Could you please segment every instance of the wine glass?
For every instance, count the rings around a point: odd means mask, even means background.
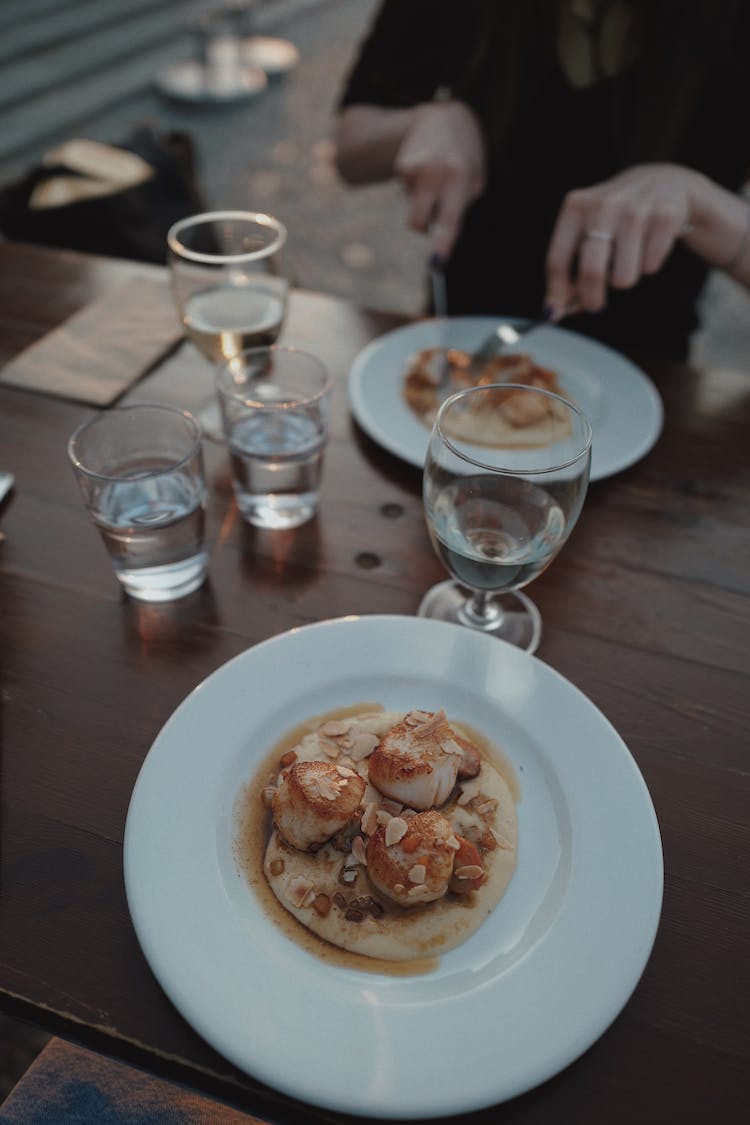
[[[508,641],[534,653],[541,639],[541,617],[534,603],[520,591],[549,565],[569,536],[581,510],[588,486],[591,451],[591,428],[583,412],[570,400],[541,388],[512,384],[475,386],[452,395],[441,405],[432,428],[424,471],[423,490],[426,519],[434,550],[455,580],[441,582],[426,593],[417,614],[463,624]]]
[[[272,345],[280,333],[286,316],[290,283],[284,256],[287,233],[285,226],[277,219],[267,214],[241,211],[217,211],[194,215],[176,222],[167,233],[168,262],[176,307],[187,337],[203,356],[214,366],[224,363],[248,347]],[[198,414],[206,435],[221,440],[222,432],[217,402],[214,397]]]

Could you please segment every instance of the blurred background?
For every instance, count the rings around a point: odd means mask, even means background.
[[[351,189],[339,182],[332,164],[331,120],[342,76],[378,5],[375,0],[238,0],[230,7],[205,0],[4,0],[0,6],[0,186],[16,181],[65,140],[83,137],[115,145],[124,141],[146,122],[162,134],[187,133],[193,142],[198,184],[209,207],[269,210],[287,223],[297,284],[407,314],[418,314],[423,306],[424,240],[406,231],[402,196],[397,184]],[[257,38],[280,40],[294,48],[261,90],[248,89],[236,98],[222,90],[209,99],[188,80],[218,29],[237,35],[246,48]],[[694,340],[694,362],[722,366],[744,366],[750,350],[750,297],[726,278],[713,277],[705,293],[703,327]],[[241,55],[245,72],[255,56]]]
[[[339,182],[332,163],[331,122],[341,80],[377,6],[377,0],[261,0],[224,9],[221,24],[243,43],[238,93],[220,83],[209,98],[195,83],[196,67],[221,46],[216,41],[216,5],[197,0],[2,0],[0,7],[0,189],[21,181],[50,151],[74,137],[118,145],[147,123],[160,135],[184,133],[192,140],[196,179],[208,207],[270,211],[289,228],[289,247],[297,285],[409,315],[419,315],[424,304],[424,239],[406,231],[404,202],[397,184],[351,189]],[[750,352],[750,296],[730,280],[714,274],[704,291],[702,327],[693,340],[692,359],[697,365],[747,369]],[[0,1101],[43,1043],[46,1037],[0,1016]],[[258,84],[253,67],[252,40],[261,37],[288,45]]]

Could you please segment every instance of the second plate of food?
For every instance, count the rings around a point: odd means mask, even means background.
[[[593,431],[591,477],[593,481],[615,474],[640,460],[657,442],[663,423],[663,406],[657,390],[648,376],[624,356],[597,342],[555,326],[543,326],[528,334],[519,344],[505,351],[527,354],[535,364],[555,373],[560,390],[579,405],[588,417]],[[423,467],[429,436],[428,428],[410,407],[404,396],[404,381],[410,365],[422,350],[434,348],[453,348],[470,353],[475,352],[502,319],[513,325],[513,318],[459,317],[418,321],[388,333],[371,342],[357,355],[349,375],[349,401],[353,416],[368,436],[389,452],[418,467]]]

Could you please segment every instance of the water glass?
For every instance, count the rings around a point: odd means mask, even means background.
[[[206,576],[207,560],[204,544],[206,489],[203,470],[200,427],[190,413],[168,405],[146,404],[121,407],[100,414],[80,426],[69,439],[68,454],[89,513],[104,542],[116,575],[126,592],[135,598],[153,603],[183,597],[199,587]]]
[[[328,371],[316,357],[291,347],[272,346],[245,350],[219,369],[216,378],[224,435],[230,454],[234,491],[241,514],[252,525],[267,529],[290,529],[303,524],[314,516],[318,508],[320,479],[329,423],[331,383]]]

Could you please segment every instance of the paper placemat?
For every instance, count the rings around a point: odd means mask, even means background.
[[[101,407],[108,406],[145,374],[184,336],[167,282],[143,275],[122,284],[83,308],[58,327],[14,357],[0,372],[0,382]]]

